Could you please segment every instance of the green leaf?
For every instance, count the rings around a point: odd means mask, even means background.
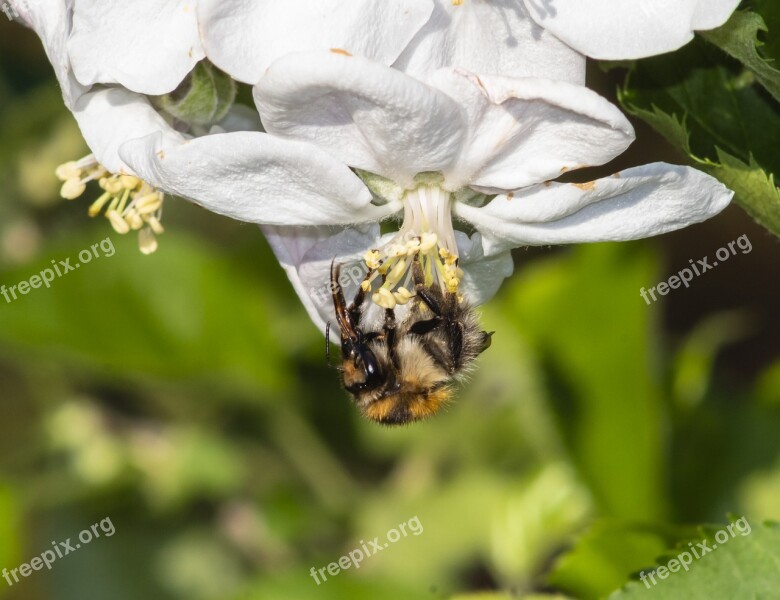
[[[559,559],[549,578],[549,584],[584,600],[595,600],[604,596],[621,585],[632,574],[653,561],[667,549],[694,532],[625,522],[604,520],[595,524],[579,539],[573,549]]]
[[[617,97],[625,110],[646,122],[698,167],[707,172],[735,191],[735,201],[756,220],[776,235],[780,236],[780,193],[775,186],[772,174],[780,173],[780,155],[777,151],[777,141],[780,137],[780,107],[754,85],[755,76],[752,71],[734,68],[734,64],[715,48],[699,39],[677,52],[636,62],[629,73]]]
[[[632,600],[642,598],[652,598],[656,600],[709,600],[713,598],[745,599],[754,598],[775,598],[780,587],[780,526],[776,523],[757,524],[753,526],[745,520],[748,526],[742,529],[732,526],[733,536],[725,528],[706,528],[700,538],[678,546],[674,553],[665,557],[651,577],[649,568],[644,573],[645,581],[633,581],[620,590],[609,596],[609,600]],[[712,550],[705,553],[698,543],[706,544]],[[681,561],[688,563],[687,568],[682,568]],[[692,549],[700,556],[697,560]],[[676,564],[669,560],[678,560]]]
[[[762,44],[757,37],[759,32],[768,30],[764,21],[760,15],[749,11],[740,11],[732,14],[731,18],[722,27],[709,31],[703,31],[699,33],[706,39],[740,62],[754,74],[759,82],[780,103],[780,72],[776,69],[759,54],[758,49]]]
[[[735,200],[752,218],[780,237],[780,189],[775,185],[774,176],[761,168],[751,155],[748,164],[716,147],[718,163],[705,169],[731,189],[735,191]]]
[[[505,323],[514,325],[495,335],[516,335],[529,339],[546,370],[549,392],[571,459],[593,494],[598,508],[606,515],[620,518],[656,521],[667,511],[663,498],[663,460],[661,422],[662,404],[657,374],[648,367],[655,362],[650,353],[655,344],[651,338],[653,313],[641,299],[639,289],[658,279],[653,258],[641,244],[588,244],[577,248],[566,258],[528,266],[523,274],[510,282],[502,305]]]

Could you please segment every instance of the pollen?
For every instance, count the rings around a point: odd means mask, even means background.
[[[436,285],[450,293],[457,293],[464,272],[458,267],[458,253],[451,216],[452,194],[439,186],[428,182],[406,192],[404,199],[404,219],[399,231],[389,242],[380,248],[368,251],[363,258],[371,275],[360,285],[364,292],[372,291],[372,301],[387,310],[408,303],[415,295],[412,291],[416,283],[412,278],[412,264],[418,260],[424,276],[423,286]]]
[[[94,155],[89,155],[79,160],[67,162],[56,168],[55,175],[63,182],[60,193],[63,198],[73,200],[81,196],[85,191],[88,183],[95,181],[103,192],[89,207],[87,212],[90,217],[94,217],[102,213],[116,232],[123,235],[132,231],[138,231],[139,250],[144,254],[154,253],[158,246],[155,236],[161,234],[164,230],[161,224],[164,194],[133,175],[111,173],[98,163]]]

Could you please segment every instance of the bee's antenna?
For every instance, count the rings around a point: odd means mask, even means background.
[[[326,322],[326,333],[325,331],[326,338],[326,363],[329,368],[331,366],[330,355],[330,326],[331,328],[330,322]]]

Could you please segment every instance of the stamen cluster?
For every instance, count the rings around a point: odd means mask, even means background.
[[[64,198],[70,200],[80,197],[84,193],[87,183],[96,180],[103,193],[88,209],[89,216],[94,217],[103,212],[115,231],[120,234],[125,234],[132,230],[139,232],[139,247],[142,253],[150,254],[157,250],[158,244],[155,236],[165,232],[161,222],[164,194],[135,176],[122,174],[112,174],[99,164],[93,155],[89,155],[77,161],[73,161],[60,165],[56,170],[56,175],[63,183],[60,194]]]

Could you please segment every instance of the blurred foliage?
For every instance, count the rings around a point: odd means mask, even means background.
[[[15,54],[0,53],[0,285],[16,284],[108,237],[116,250],[10,303],[0,297],[0,568],[13,568],[109,516],[117,529],[10,587],[0,578],[0,598],[31,600],[154,599],[164,600],[435,599],[485,600],[632,597],[646,588],[626,581],[657,564],[678,545],[701,536],[691,524],[724,522],[728,513],[748,515],[755,531],[653,588],[663,598],[691,598],[704,580],[728,579],[726,564],[735,564],[757,583],[772,575],[757,553],[777,558],[775,526],[759,527],[761,518],[780,519],[780,361],[777,355],[777,244],[733,211],[700,226],[655,241],[517,252],[517,273],[482,311],[485,328],[496,331],[493,344],[454,405],[436,419],[401,429],[385,429],[360,419],[324,358],[323,336],[311,324],[258,229],[209,214],[176,198],[166,201],[166,228],[156,255],[141,256],[133,239],[117,236],[104,220],[86,217],[87,202],[58,201],[54,167],[87,152],[71,117],[63,107],[40,48],[30,33],[1,22],[0,44]],[[778,159],[776,106],[722,51],[700,40],[680,52],[637,63],[621,98],[675,143],[725,178],[731,156],[753,170],[736,165],[735,182],[768,199]],[[692,258],[707,255],[747,231],[756,249],[648,307],[638,294]],[[337,575],[328,574],[328,565],[417,518],[422,531],[406,535]],[[656,159],[664,149],[640,137],[644,161]],[[762,280],[753,288],[741,283],[752,269]],[[317,583],[310,571],[324,568],[328,580]],[[766,38],[762,53],[777,52],[777,42]],[[732,589],[723,598],[747,597]]]

